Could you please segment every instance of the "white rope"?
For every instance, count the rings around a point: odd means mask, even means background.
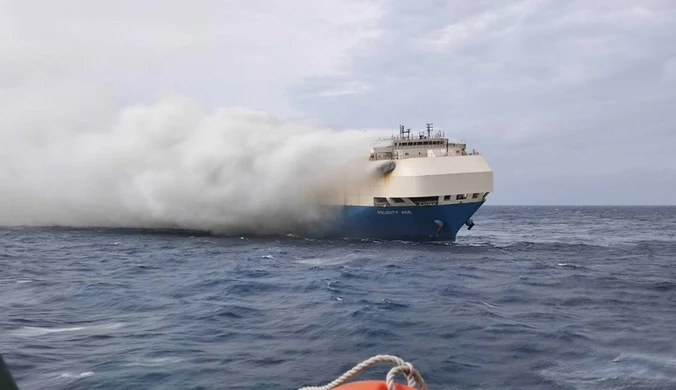
[[[394,379],[397,374],[403,374],[406,378],[409,387],[419,386],[421,390],[427,390],[427,386],[418,371],[414,369],[412,365],[396,356],[388,355],[377,355],[360,363],[330,383],[324,386],[315,387],[313,386],[301,388],[297,390],[330,390],[336,388],[361,371],[377,363],[388,362],[396,365],[388,373],[386,377],[386,383],[388,390],[395,390],[394,385]]]

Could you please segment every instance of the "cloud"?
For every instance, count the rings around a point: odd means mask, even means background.
[[[335,88],[323,91],[318,94],[321,96],[335,96],[355,94],[360,94],[365,92],[369,90],[370,86],[366,84],[359,82],[345,82],[344,84],[336,86]]]
[[[666,60],[663,66],[663,77],[665,81],[672,83],[676,82],[676,57],[673,57]]]
[[[654,186],[676,170],[676,157],[667,145],[676,145],[676,109],[676,91],[673,87],[673,59],[676,55],[676,4],[669,1],[591,3],[582,1],[562,2],[539,0],[521,0],[508,3],[494,1],[427,3],[387,2],[379,23],[380,35],[371,43],[355,52],[349,65],[339,77],[323,76],[308,79],[297,87],[296,105],[336,126],[395,126],[399,123],[420,127],[430,121],[445,128],[447,134],[467,139],[470,147],[482,151],[495,170],[496,191],[491,200],[495,203],[601,203],[622,201],[628,203],[665,202],[665,197],[606,193],[602,188],[612,188],[629,180],[644,184],[645,191],[652,193],[664,190],[664,185]],[[313,85],[319,91],[343,84],[346,80],[359,80],[371,86],[367,94],[338,95],[312,100]],[[523,189],[531,189],[537,196],[525,196]],[[582,183],[587,187],[581,196]],[[594,180],[579,179],[594,176]]]
[[[111,135],[117,131],[116,123],[135,107],[167,107],[160,98],[167,93],[194,99],[204,119],[235,106],[317,129],[396,129],[399,122],[415,129],[429,121],[483,153],[495,170],[496,190],[491,203],[658,203],[672,200],[643,193],[669,194],[676,189],[667,178],[676,174],[675,144],[676,60],[676,4],[671,0],[615,1],[610,4],[581,1],[519,0],[507,3],[494,0],[430,2],[348,0],[314,2],[310,0],[247,2],[152,0],[138,3],[75,0],[64,3],[29,0],[0,2],[0,129],[4,156],[13,156],[19,142],[43,149],[64,139],[80,140],[83,134]],[[15,158],[4,171],[22,172]],[[189,120],[194,111],[179,109]],[[629,182],[644,190],[628,191]],[[167,116],[182,124],[181,117]]]
[[[194,96],[210,106],[223,105],[239,105],[283,115],[292,114],[286,94],[287,88],[303,78],[339,72],[348,59],[349,51],[376,35],[374,21],[379,17],[379,8],[363,0],[313,2],[309,0],[253,2],[228,2],[209,0],[190,4],[174,0],[155,0],[133,3],[104,0],[96,2],[77,0],[61,3],[27,0],[4,2],[0,12],[1,29],[0,49],[3,59],[0,69],[0,85],[16,85],[37,80],[75,80],[110,90],[126,102],[153,99],[159,90],[169,90]]]
[[[337,166],[368,154],[368,140],[377,135],[358,131],[340,131],[312,125],[288,104],[288,88],[307,77],[340,73],[350,50],[377,34],[372,23],[380,9],[364,1],[308,1],[227,2],[207,0],[195,3],[161,0],[131,2],[75,0],[63,3],[31,1],[0,1],[0,224],[39,225],[176,227],[212,230],[247,229],[259,232],[287,229],[290,224],[312,221],[320,216],[307,202],[327,190]],[[357,176],[368,172],[354,171]]]

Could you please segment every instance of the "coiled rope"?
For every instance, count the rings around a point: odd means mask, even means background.
[[[406,377],[409,387],[416,387],[417,384],[420,390],[427,390],[427,386],[418,371],[409,363],[396,356],[390,355],[377,355],[360,363],[327,385],[318,387],[313,386],[301,388],[297,390],[330,390],[336,388],[361,371],[375,364],[384,362],[396,365],[388,373],[386,377],[386,383],[388,390],[395,390],[394,385],[394,379],[397,374],[402,374]]]

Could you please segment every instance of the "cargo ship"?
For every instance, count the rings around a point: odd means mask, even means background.
[[[368,159],[369,169],[374,172],[367,180],[351,180],[349,173],[335,179],[334,188],[324,199],[325,210],[330,212],[329,222],[313,229],[318,235],[354,238],[417,240],[448,240],[455,241],[460,230],[464,227],[471,230],[475,223],[472,218],[493,190],[493,172],[488,163],[481,154],[474,150],[468,152],[465,140],[452,140],[446,137],[443,131],[434,129],[432,123],[426,123],[426,130],[412,136],[411,131],[400,124],[399,134],[372,144]]]

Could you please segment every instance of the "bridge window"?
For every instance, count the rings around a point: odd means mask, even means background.
[[[472,196],[473,199],[478,199],[480,195],[479,193],[474,193]]]
[[[401,198],[391,198],[394,203],[405,203],[405,201]]]
[[[451,199],[451,195],[445,195],[444,197],[444,201],[450,201]]]
[[[458,194],[456,197],[457,200],[461,200],[466,199],[466,194]]]

